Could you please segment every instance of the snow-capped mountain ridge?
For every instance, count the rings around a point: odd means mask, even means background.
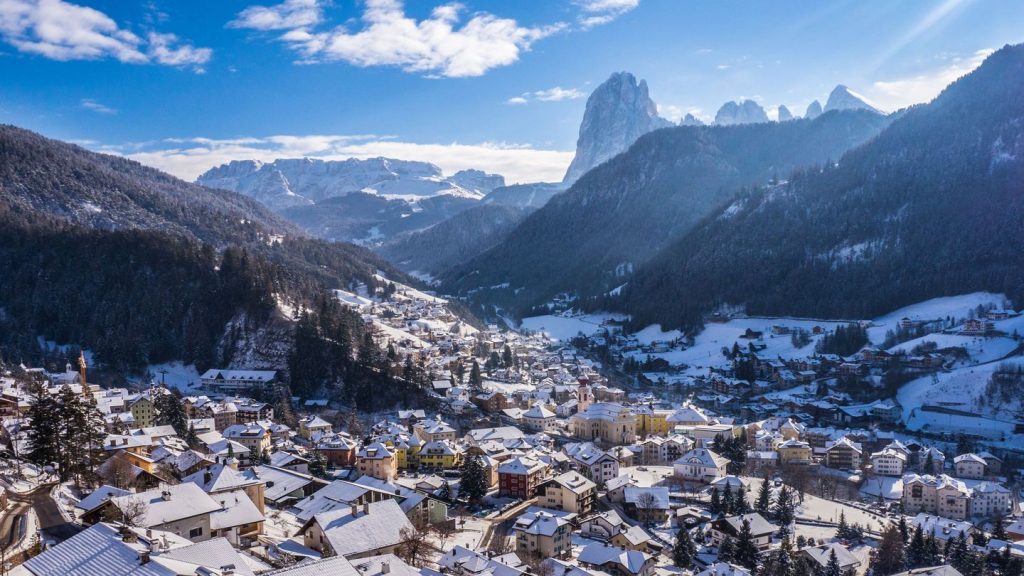
[[[280,159],[268,163],[256,160],[237,160],[211,169],[200,176],[196,182],[212,187],[236,191],[252,197],[277,210],[307,205],[356,192],[363,192],[391,199],[411,199],[444,195],[475,199],[480,199],[495,188],[504,184],[504,177],[474,170],[459,172],[447,178],[438,166],[424,162],[377,157],[368,159],[324,160],[310,158]]]

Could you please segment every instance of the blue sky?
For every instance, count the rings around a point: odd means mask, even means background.
[[[386,156],[433,161],[449,172],[472,166],[503,173],[512,181],[557,180],[570,161],[587,94],[612,72],[625,69],[648,81],[652,97],[672,120],[689,111],[708,119],[726,99],[754,98],[770,110],[783,103],[799,116],[812,99],[824,100],[833,85],[843,82],[888,110],[931,99],[946,83],[974,68],[991,49],[1024,40],[1024,2],[1013,0],[876,1],[868,0],[747,2],[723,0],[463,0],[460,5],[433,0],[155,0],[135,3],[119,0],[0,0],[0,120],[99,149],[127,155],[190,179],[213,165],[238,158]]]

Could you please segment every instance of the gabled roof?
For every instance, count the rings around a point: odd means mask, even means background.
[[[806,547],[800,550],[822,567],[826,566],[829,562],[831,553],[834,551],[840,567],[845,570],[854,567],[859,566],[861,562],[844,546],[838,543],[831,543],[813,547]]]
[[[617,565],[627,572],[633,574],[639,574],[643,567],[652,556],[642,552],[620,548],[596,542],[585,547],[580,553],[578,558],[580,562],[596,566],[604,566],[610,564]]]
[[[416,530],[395,500],[385,500],[368,505],[369,513],[364,513],[362,507],[358,508],[354,516],[350,508],[344,508],[318,514],[303,527],[303,533],[312,521],[319,524],[329,542],[334,553],[340,556],[349,556],[398,545],[402,540],[401,531],[405,529]]]
[[[191,482],[200,487],[204,492],[213,493],[238,489],[263,483],[253,470],[236,470],[222,463],[218,463],[209,466],[183,478],[182,483]]]
[[[141,502],[145,508],[145,513],[138,523],[142,527],[155,527],[179,520],[209,514],[219,509],[219,505],[197,485],[192,483],[185,483],[171,486],[166,486],[145,492],[115,497],[111,499],[115,506],[122,509],[136,501]]]

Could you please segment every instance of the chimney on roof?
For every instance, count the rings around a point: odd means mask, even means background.
[[[363,505],[363,511],[364,515],[368,515],[370,512],[369,502],[364,502]]]
[[[352,503],[351,506],[350,514],[352,517],[356,517],[358,512],[358,506],[356,503]]]
[[[380,572],[383,574],[389,574],[390,572],[390,564],[387,560],[381,563],[381,568]]]
[[[162,499],[166,501],[170,501],[172,497],[171,492],[168,490],[162,490],[161,495]]]

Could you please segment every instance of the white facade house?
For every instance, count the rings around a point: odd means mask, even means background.
[[[904,472],[907,461],[907,455],[899,450],[888,447],[880,451],[873,453],[870,458],[875,474],[883,476],[901,476]]]
[[[675,476],[681,479],[708,483],[727,474],[727,467],[729,460],[706,448],[696,448],[687,453],[673,463]]]
[[[981,456],[972,453],[968,453],[954,457],[954,464],[957,477],[971,479],[981,479],[985,477],[986,469],[986,462]]]

